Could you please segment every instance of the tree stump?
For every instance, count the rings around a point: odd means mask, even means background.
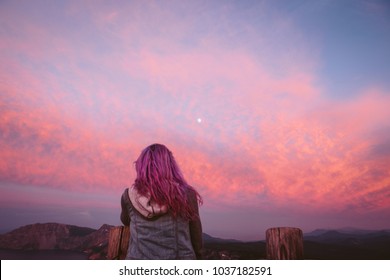
[[[266,234],[266,259],[277,260],[284,260],[303,259],[303,235],[302,230],[298,228],[284,227],[280,227],[274,228],[267,229]]]
[[[130,231],[128,226],[119,226],[112,228],[109,233],[108,249],[107,258],[107,259],[114,260],[121,260],[125,259],[129,245]]]

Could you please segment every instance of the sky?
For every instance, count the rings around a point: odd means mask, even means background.
[[[199,191],[204,201],[200,211],[204,232],[217,237],[250,240],[264,239],[266,229],[273,227],[297,227],[307,232],[320,228],[390,229],[390,2],[377,0],[261,1],[17,1],[1,0],[0,8],[0,227],[2,231],[33,223],[56,222],[98,228],[103,224],[120,225],[120,197],[125,188],[131,186],[135,178],[134,163],[143,148],[154,143],[162,143],[172,151],[187,181]]]

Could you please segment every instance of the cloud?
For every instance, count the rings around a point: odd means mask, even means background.
[[[121,9],[113,6],[105,9],[72,3],[61,16],[75,20],[80,26],[71,25],[68,31],[66,23],[48,26],[43,19],[30,20],[17,13],[18,21],[10,16],[5,18],[8,33],[2,33],[2,48],[0,81],[0,133],[0,181],[23,185],[27,193],[31,185],[78,194],[103,194],[119,192],[134,181],[133,163],[144,146],[160,141],[173,150],[188,181],[200,190],[209,209],[246,206],[268,210],[286,207],[315,211],[373,211],[389,208],[389,161],[383,154],[386,150],[389,93],[379,87],[363,88],[349,99],[334,99],[319,83],[318,58],[309,44],[290,22],[272,15],[276,36],[265,27],[252,27],[240,21],[236,30],[226,20],[202,33],[202,26],[192,14],[183,19],[176,9],[170,10],[151,4],[141,12],[139,6]],[[270,51],[275,45],[288,44],[288,52],[280,56],[281,50]],[[13,192],[10,188],[4,195],[16,201],[20,188]],[[200,15],[208,23],[219,22],[206,14]],[[228,7],[218,16],[228,19],[231,12]],[[36,196],[30,199],[39,204],[40,197]],[[255,38],[246,44],[242,39]],[[80,204],[67,197],[67,202]]]

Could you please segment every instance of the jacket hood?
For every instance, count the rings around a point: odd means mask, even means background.
[[[132,204],[140,214],[149,219],[154,217],[163,215],[163,214],[167,213],[168,209],[169,208],[165,205],[161,206],[151,201],[149,196],[143,196],[138,193],[133,186],[131,188],[130,186],[128,193],[129,193],[129,197]]]

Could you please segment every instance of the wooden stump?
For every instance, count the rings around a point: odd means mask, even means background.
[[[303,235],[302,230],[298,228],[284,227],[280,227],[276,228],[271,228],[266,231],[266,258],[269,259],[280,260],[284,260],[303,259]]]
[[[112,228],[109,233],[108,250],[107,258],[111,260],[121,260],[125,259],[127,253],[129,242],[130,233],[129,228],[128,226],[118,226],[113,228]]]

